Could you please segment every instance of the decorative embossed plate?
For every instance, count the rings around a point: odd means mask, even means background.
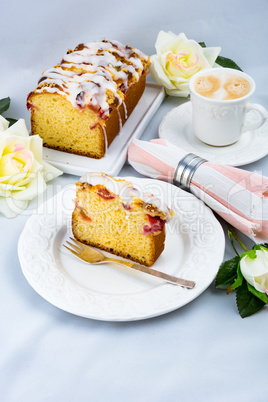
[[[144,92],[140,100],[127,121],[122,128],[119,134],[114,140],[108,149],[106,155],[100,159],[95,159],[73,154],[63,152],[43,147],[43,159],[63,171],[64,173],[82,176],[88,171],[95,172],[101,171],[113,176],[118,175],[126,160],[128,146],[133,138],[139,138],[161,104],[165,95],[163,87],[153,83],[146,83]]]
[[[143,319],[160,315],[179,308],[196,298],[211,284],[223,259],[225,240],[222,228],[209,208],[192,195],[168,183],[149,179],[128,178],[139,190],[152,192],[168,204],[175,212],[174,218],[166,227],[167,233],[165,250],[154,265],[155,269],[196,281],[195,289],[187,289],[164,282],[160,279],[125,267],[112,264],[98,265],[89,265],[76,258],[62,246],[71,234],[71,216],[76,189],[73,185],[67,187],[40,207],[37,214],[29,218],[19,239],[18,252],[23,273],[31,286],[45,299],[59,308],[71,313],[88,318],[111,321],[123,321]]]
[[[256,130],[247,132],[243,134],[239,141],[234,144],[228,146],[218,147],[210,146],[202,142],[194,135],[191,118],[192,114],[191,102],[187,102],[171,110],[163,119],[159,127],[159,137],[163,138],[188,152],[196,153],[197,155],[210,161],[232,166],[240,166],[251,163],[260,159],[268,154],[268,121],[260,128]]]

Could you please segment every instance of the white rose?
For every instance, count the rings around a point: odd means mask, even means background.
[[[243,276],[249,284],[253,286],[257,291],[268,294],[268,252],[263,248],[259,250],[255,250],[256,256],[253,260],[250,256],[246,255],[241,259],[240,264],[240,268]]]
[[[15,124],[8,128],[9,122],[0,115],[0,210],[1,213],[10,218],[15,216],[27,207],[28,202],[46,189],[46,182],[62,174],[62,172],[49,164],[42,160],[42,140],[38,135],[30,136],[23,119],[18,120]]]
[[[214,67],[215,61],[221,50],[221,47],[210,47],[202,48],[195,40],[188,40],[184,33],[177,35],[171,32],[166,32],[160,31],[157,38],[155,46],[157,54],[152,56],[151,57],[151,61],[150,72],[155,81],[165,87],[167,94],[172,96],[187,97],[189,94],[189,79],[200,70]]]

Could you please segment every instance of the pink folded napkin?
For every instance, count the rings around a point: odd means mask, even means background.
[[[253,172],[246,171],[241,169],[206,161],[196,168],[190,183],[190,191],[226,221],[256,242],[257,243],[262,243],[268,240],[268,178]],[[128,150],[128,160],[135,170],[142,174],[153,178],[167,181],[173,183],[173,177],[178,163],[189,153],[160,138],[149,142],[134,139],[131,143]]]

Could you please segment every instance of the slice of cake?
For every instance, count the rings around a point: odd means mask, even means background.
[[[93,158],[102,158],[106,151],[137,104],[144,91],[147,71],[150,64],[149,57],[137,49],[122,44],[117,41],[103,40],[84,44],[80,44],[73,50],[69,50],[59,64],[43,72],[36,89],[28,95],[27,106],[31,111],[31,134],[39,134],[45,147],[76,154],[87,156]]]
[[[125,258],[130,259],[143,265],[150,266],[156,261],[164,249],[165,235],[165,223],[171,220],[175,213],[156,197],[151,194],[144,193],[134,188],[130,181],[122,180],[118,180],[102,173],[93,173],[86,176],[76,183],[76,193],[75,208],[72,215],[72,228],[74,237],[78,240],[89,245],[102,249]]]

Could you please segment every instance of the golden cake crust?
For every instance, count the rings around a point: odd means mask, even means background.
[[[107,175],[101,174],[91,174],[88,182],[83,180],[76,183],[76,193],[75,206],[72,216],[72,229],[74,237],[79,241],[141,264],[147,266],[153,265],[164,249],[165,241],[165,223],[171,219],[174,213],[158,199],[152,195],[142,194],[127,181],[115,179]],[[160,207],[160,204],[164,207],[163,211]]]
[[[123,45],[118,42],[110,42],[105,40],[97,43],[93,42],[86,45],[80,43],[74,51],[69,50],[60,63],[52,68],[44,72],[38,86],[28,97],[27,106],[31,111],[31,130],[33,135],[38,134],[43,140],[45,147],[98,159],[103,157],[106,151],[136,106],[144,91],[147,71],[150,62],[148,57],[136,49]]]
[[[100,243],[94,242],[88,239],[81,239],[76,231],[76,225],[78,221],[78,215],[79,211],[75,210],[72,215],[72,231],[75,238],[79,241],[89,246],[98,248],[124,258],[129,259],[137,263],[147,266],[152,266],[164,250],[165,244],[165,229],[159,233],[155,235],[149,235],[151,238],[152,256],[149,262],[146,263],[142,260],[135,258],[125,251],[124,250],[118,251],[110,247],[106,247]]]

